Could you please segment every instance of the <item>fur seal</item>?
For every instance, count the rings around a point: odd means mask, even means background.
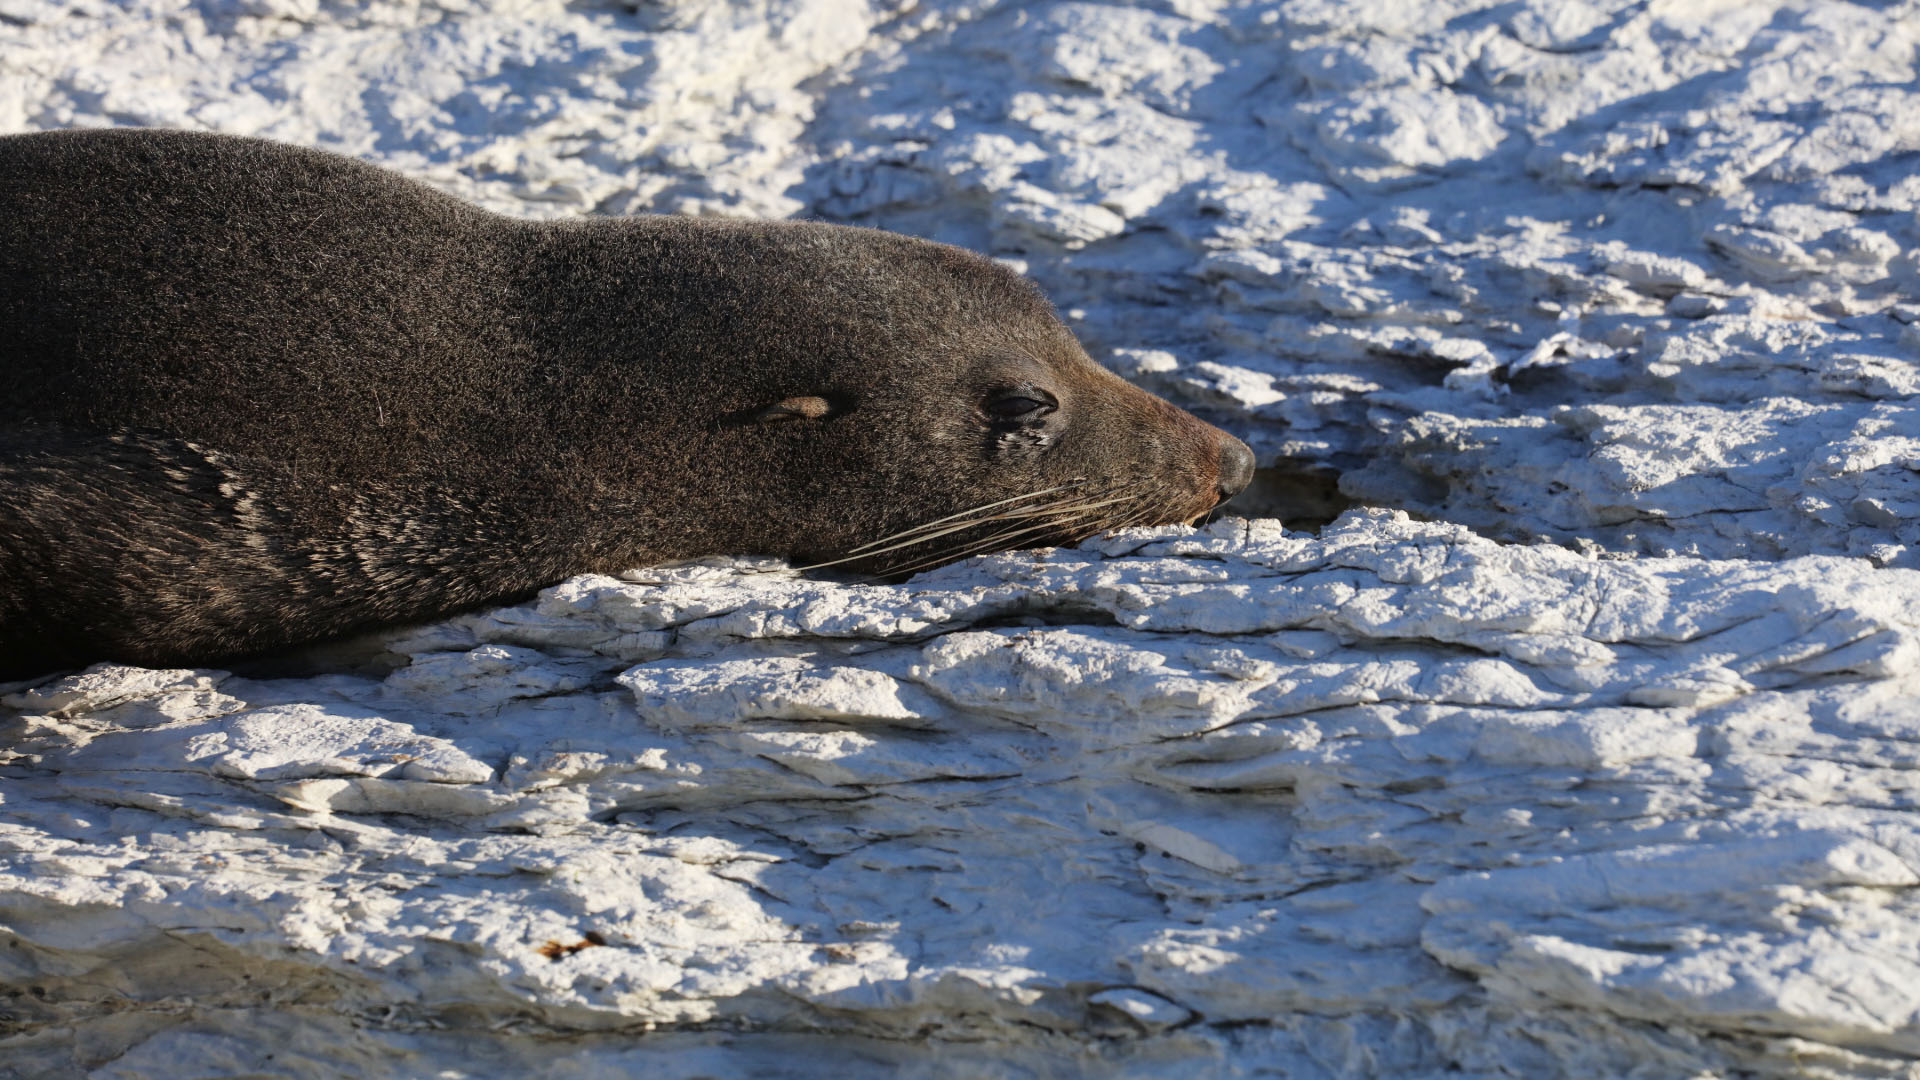
[[[715,553],[763,553],[892,577],[977,552],[1073,541],[1118,525],[1191,521],[1247,485],[1254,460],[1243,443],[1094,365],[1033,284],[981,255],[918,239],[841,225],[645,217],[536,222],[498,216],[369,164],[310,149],[208,134],[127,129],[0,136],[0,351],[8,392],[0,397],[0,678],[101,660],[191,666],[519,598],[568,576]]]

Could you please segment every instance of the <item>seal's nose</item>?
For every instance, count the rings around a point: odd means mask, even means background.
[[[1248,446],[1238,439],[1228,436],[1222,439],[1219,452],[1219,472],[1218,487],[1221,503],[1225,503],[1246,488],[1252,480],[1255,462],[1254,457]]]

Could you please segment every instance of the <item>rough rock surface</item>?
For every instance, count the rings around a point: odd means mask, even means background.
[[[537,600],[314,658],[324,674],[98,669],[0,693],[0,1075],[657,1075],[1920,1076],[1920,573],[1920,5],[1830,2],[1171,0],[1156,3],[764,0],[630,4],[533,0],[0,0],[0,130],[132,122],[261,134],[372,157],[510,213],[670,212],[817,216],[918,232],[988,250],[1040,278],[1100,359],[1249,437],[1268,465],[1254,505],[1306,523],[1366,503],[1317,534],[1239,519],[976,560],[893,587],[822,581],[741,559],[566,582]]]

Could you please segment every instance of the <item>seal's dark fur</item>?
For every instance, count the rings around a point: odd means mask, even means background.
[[[518,596],[569,575],[720,551],[827,559],[893,530],[1072,476],[1143,476],[1176,492],[1161,521],[1211,506],[1223,451],[1238,460],[1238,443],[1092,366],[1031,284],[986,259],[940,244],[841,226],[643,217],[540,223],[501,218],[367,164],[285,145],[199,134],[119,130],[0,137],[0,626],[0,673],[15,676],[101,658],[156,664],[203,662]],[[1010,425],[980,414],[983,396],[1038,385],[1059,414]]]

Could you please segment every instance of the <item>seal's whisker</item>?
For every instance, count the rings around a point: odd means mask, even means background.
[[[923,556],[913,561],[898,561],[875,573],[875,578],[909,574],[943,563],[1013,546],[1013,541],[1052,529],[1063,536],[1057,543],[1070,543],[1100,533],[1150,523],[1170,511],[1164,500],[1171,493],[1165,484],[1156,484],[1138,493],[1078,503],[1058,503],[985,519],[1020,522],[1015,528],[1005,529],[981,539],[960,543]],[[1047,519],[1036,524],[1030,523],[1041,518]]]
[[[874,557],[928,543],[941,537],[975,528],[990,521],[1003,520],[1024,520],[1033,515],[997,515],[989,518],[966,521],[922,535],[913,536],[890,545],[871,550],[855,552],[839,559],[797,568],[804,570],[836,565]]]
[[[840,559],[806,566],[801,570],[832,566],[898,553],[894,560],[873,573],[874,579],[902,575],[983,553],[1016,547],[1037,537],[1048,537],[1053,544],[1071,544],[1097,534],[1164,519],[1178,507],[1165,483],[1108,484],[1095,491],[1084,490],[1094,481],[1083,478],[1065,484],[996,501],[916,526],[857,547]],[[960,536],[996,523],[1007,526],[982,535]],[[958,537],[941,546],[935,542]]]
[[[1146,523],[1156,516],[1154,506],[1150,504],[1141,507],[1131,514],[1106,525],[1102,531],[1115,531]]]
[[[1039,521],[1028,519],[985,536],[963,541],[932,552],[922,552],[891,564],[882,572],[889,575],[916,570],[947,561],[953,561],[976,554],[1013,547],[1021,539],[1037,535],[1056,534],[1071,535],[1083,527],[1091,519],[1086,515],[1051,516]]]
[[[1018,527],[1001,531],[984,538],[959,544],[925,556],[915,562],[897,562],[878,572],[876,576],[890,576],[903,573],[910,573],[942,563],[1012,546],[1010,542],[1033,534],[1051,531],[1062,534],[1057,543],[1069,543],[1105,530],[1101,515],[1088,515],[1086,511],[1134,501],[1130,498],[1116,498],[1070,507],[1045,515],[1049,519],[1038,524],[1023,524]],[[1028,521],[1044,515],[1037,513],[1024,516],[1021,520]],[[1142,512],[1150,512],[1151,508],[1146,506]]]
[[[1089,534],[1115,531],[1141,524],[1149,523],[1164,511],[1159,502],[1165,491],[1164,485],[1158,485],[1142,494],[1129,511],[1117,512],[1106,516],[1097,521]]]
[[[853,550],[842,558],[795,568],[801,570],[822,568],[873,557],[927,543],[942,537],[998,521],[1026,521],[1038,518],[1056,518],[1068,514],[1075,514],[1123,500],[1115,499],[1078,504],[1051,504],[1002,512],[955,522],[956,515],[939,520],[952,523],[942,528],[929,530],[934,522],[894,535],[895,542],[884,546],[886,540],[876,541]],[[980,509],[1003,505],[1006,500]]]
[[[915,572],[941,564],[1001,549],[1010,546],[1008,542],[1029,534],[1040,533],[1059,528],[1058,523],[1050,522],[1042,524],[1002,531],[984,539],[959,545],[910,563],[895,563],[878,572],[875,576],[882,577]]]
[[[857,554],[920,531],[925,530],[989,510],[1042,497],[1085,485],[1091,481],[1085,477],[1060,485],[988,503],[920,524],[849,550],[850,555]]]

